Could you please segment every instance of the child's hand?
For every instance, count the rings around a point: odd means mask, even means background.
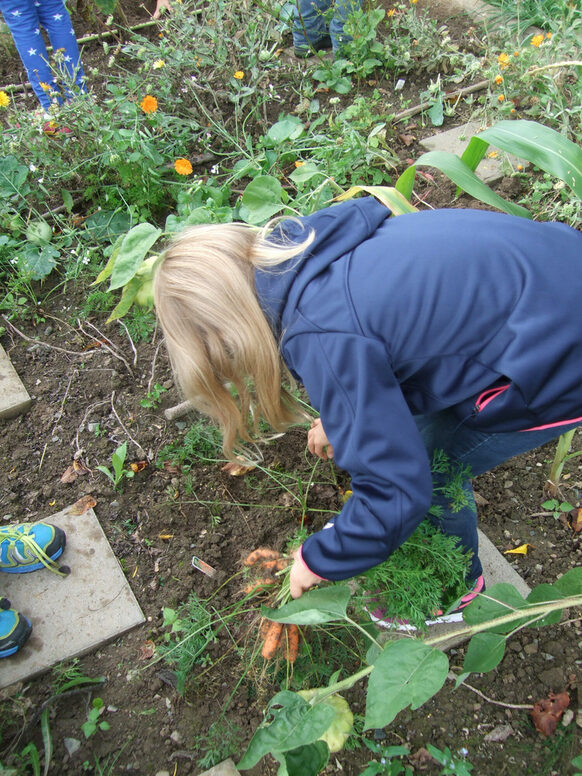
[[[289,575],[290,592],[293,599],[300,597],[305,592],[322,581],[322,578],[310,571],[310,570],[302,559],[300,549],[293,553],[294,561]]]
[[[163,10],[171,12],[171,6],[169,0],[157,0],[155,10],[153,15],[153,19],[159,19]]]
[[[334,455],[333,447],[330,443],[325,433],[321,420],[318,418],[312,422],[310,430],[308,432],[308,438],[307,445],[310,452],[324,460],[333,459]]]

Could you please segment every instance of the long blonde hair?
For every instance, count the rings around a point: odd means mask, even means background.
[[[268,241],[268,226],[261,230],[241,223],[228,224],[194,226],[181,231],[164,253],[154,277],[154,299],[158,317],[164,332],[171,363],[180,389],[194,407],[212,418],[222,430],[224,455],[230,459],[238,440],[249,441],[257,438],[259,418],[263,418],[276,432],[308,417],[300,404],[283,385],[284,380],[294,384],[282,359],[275,336],[259,304],[254,283],[254,268],[270,269],[302,252],[313,240],[312,233],[301,243],[280,244]]]

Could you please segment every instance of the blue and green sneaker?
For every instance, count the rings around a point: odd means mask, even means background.
[[[38,523],[25,523],[8,526],[0,526],[0,572],[15,573],[27,573],[43,568],[47,568],[58,573],[66,573],[64,569],[60,570],[54,561],[63,553],[66,543],[66,536],[63,530],[53,525],[40,522]]]
[[[10,602],[6,599],[0,599],[0,659],[13,655],[23,646],[31,634],[32,626],[28,619],[18,612],[10,607]]]

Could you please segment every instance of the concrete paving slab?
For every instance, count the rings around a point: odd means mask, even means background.
[[[486,128],[478,122],[474,121],[434,135],[421,141],[421,145],[428,151],[444,151],[453,153],[460,157],[466,148],[469,141],[472,136]],[[504,177],[509,168],[515,169],[519,163],[525,168],[529,163],[490,146],[487,153],[497,153],[495,157],[486,156],[477,167],[476,174],[481,180],[487,183],[492,183]]]
[[[238,776],[239,772],[235,766],[234,762],[230,759],[228,759],[199,775],[202,776]]]
[[[26,574],[0,573],[0,595],[9,599],[13,607],[29,618],[33,625],[32,635],[22,650],[14,656],[0,661],[0,689],[18,681],[26,680],[45,671],[58,662],[78,656],[91,650],[144,622],[144,616],[92,508],[78,516],[72,506],[43,520],[65,529],[68,544],[59,562],[70,566],[71,572],[66,578],[44,569]]]
[[[32,401],[26,389],[21,381],[8,356],[0,344],[0,419],[8,419],[16,416],[26,411],[30,406]]]

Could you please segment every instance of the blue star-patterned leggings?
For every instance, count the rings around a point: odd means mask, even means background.
[[[80,60],[78,45],[69,14],[62,0],[0,0],[0,10],[10,30],[20,57],[26,69],[30,83],[43,108],[48,109],[53,100],[60,102],[73,96],[70,86],[74,83],[80,90],[84,91],[84,75]],[[49,58],[41,31],[41,27],[47,32],[52,48],[52,62]],[[64,75],[64,83],[61,83],[60,74]]]

